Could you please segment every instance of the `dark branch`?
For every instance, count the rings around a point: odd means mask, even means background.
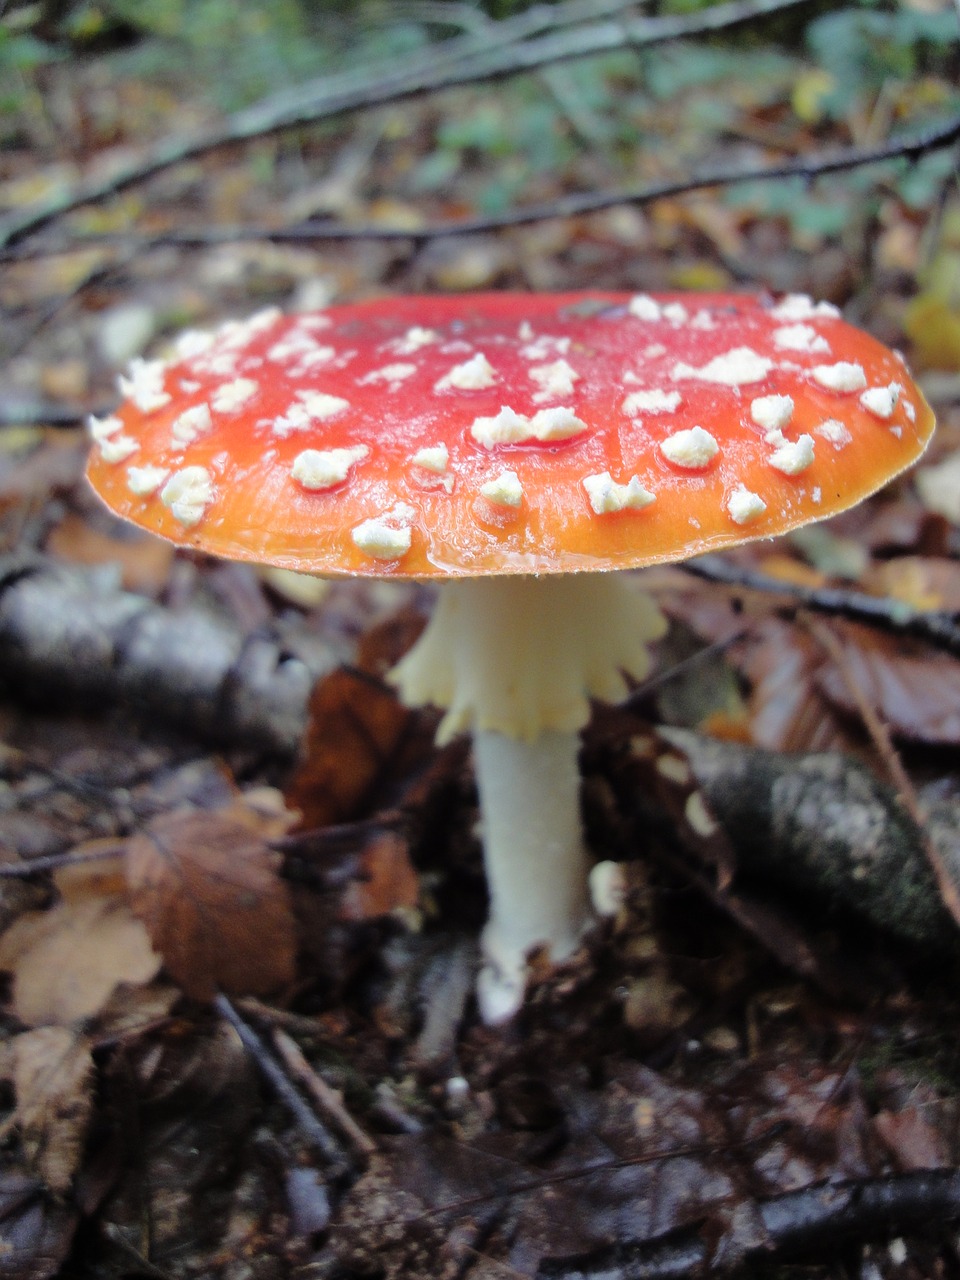
[[[792,584],[731,562],[719,556],[708,555],[686,562],[682,567],[692,574],[710,581],[786,597],[796,605],[813,611],[837,615],[900,634],[922,639],[956,656],[960,656],[960,626],[953,614],[945,611],[931,611],[919,612],[901,601],[838,588],[811,588]]]
[[[878,146],[842,148],[776,164],[750,168],[717,166],[686,178],[596,192],[569,194],[551,202],[532,204],[494,217],[441,221],[414,229],[374,225],[307,222],[286,228],[223,227],[166,232],[156,237],[121,234],[77,238],[56,244],[42,243],[0,253],[0,260],[45,255],[87,245],[118,246],[141,253],[160,247],[191,248],[246,241],[301,244],[346,240],[390,241],[407,240],[419,243],[438,238],[489,233],[557,218],[581,216],[621,205],[642,205],[708,188],[799,178],[809,182],[826,175],[899,159],[914,162],[932,152],[960,142],[960,116],[910,137],[897,136]]]
[[[241,1016],[228,998],[222,993],[215,998],[215,1006],[221,1017],[231,1025],[245,1048],[268,1083],[293,1116],[297,1125],[311,1144],[331,1163],[342,1166],[343,1158],[340,1146],[299,1094],[279,1064],[253,1029]]]
[[[938,1230],[960,1217],[960,1172],[954,1169],[925,1171],[854,1182],[821,1184],[756,1202],[758,1231],[743,1241],[735,1240],[735,1224],[709,1245],[705,1235],[693,1226],[660,1238],[606,1246],[576,1257],[548,1259],[541,1263],[537,1275],[542,1280],[662,1280],[694,1274],[725,1275],[749,1262],[760,1263],[798,1259],[834,1260],[838,1244],[884,1239],[899,1231],[931,1228]]]

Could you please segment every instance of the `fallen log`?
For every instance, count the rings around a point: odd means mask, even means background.
[[[173,610],[120,588],[113,569],[78,570],[38,556],[11,556],[0,560],[0,695],[33,705],[56,706],[66,702],[90,710],[123,706],[142,721],[157,719],[216,742],[251,745],[287,754],[295,751],[305,724],[309,693],[315,681],[338,661],[329,646],[305,633],[295,639],[268,628],[245,632],[228,618],[198,605]]]

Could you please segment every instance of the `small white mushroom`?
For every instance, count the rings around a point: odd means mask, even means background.
[[[614,917],[625,904],[627,896],[627,886],[626,875],[623,864],[610,860],[604,860],[595,864],[591,870],[588,879],[591,904],[598,915],[605,917]]]

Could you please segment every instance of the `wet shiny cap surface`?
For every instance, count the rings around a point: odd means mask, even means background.
[[[114,415],[93,421],[89,481],[114,512],[171,540],[209,553],[316,573],[425,578],[619,569],[678,559],[783,532],[850,507],[917,460],[933,432],[933,415],[898,355],[843,321],[834,308],[797,295],[778,300],[739,295],[507,294],[385,298],[289,317],[271,309],[208,333],[182,334],[168,360],[136,361],[120,382],[123,401]]]

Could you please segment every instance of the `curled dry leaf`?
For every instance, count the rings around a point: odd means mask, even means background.
[[[19,1127],[25,1153],[36,1173],[53,1192],[62,1193],[68,1191],[82,1155],[94,1104],[93,1089],[94,1065],[88,1041],[64,1027],[50,1026],[35,1029],[14,1037],[10,1043],[11,1073],[16,1099],[15,1118]]]
[[[144,924],[169,973],[192,998],[209,999],[219,990],[239,994],[265,994],[293,980],[296,951],[295,924],[288,888],[278,875],[278,858],[267,842],[280,822],[275,814],[265,817],[240,803],[218,812],[177,811],[158,818],[128,843],[127,874],[133,908]],[[286,814],[282,825],[289,825],[292,815]]]
[[[123,586],[130,590],[151,593],[159,592],[167,582],[174,553],[174,547],[158,539],[146,536],[136,538],[111,536],[101,532],[78,514],[70,513],[50,531],[45,550],[72,564],[91,565],[113,563],[119,565]]]
[[[908,741],[942,745],[954,745],[960,742],[960,671],[955,660],[946,655],[932,653],[912,644],[846,624],[833,624],[843,643],[847,666],[845,673],[832,665],[823,667],[817,674],[818,688],[834,706],[851,715],[858,715],[857,702],[849,681],[855,681],[857,689],[869,702],[895,735]]]
[[[145,930],[124,899],[116,895],[117,859],[110,863],[98,862],[75,867],[55,878],[62,899],[49,910],[24,914],[0,937],[0,968],[12,972],[12,1008],[17,1017],[28,1026],[69,1025],[98,1013],[122,983],[145,984],[157,974],[162,960],[153,950]]]
[[[288,801],[303,813],[303,826],[308,829],[342,821],[355,815],[393,761],[413,714],[399,703],[394,693],[372,676],[342,667],[318,682],[310,702],[310,724],[301,765],[287,793]]]

